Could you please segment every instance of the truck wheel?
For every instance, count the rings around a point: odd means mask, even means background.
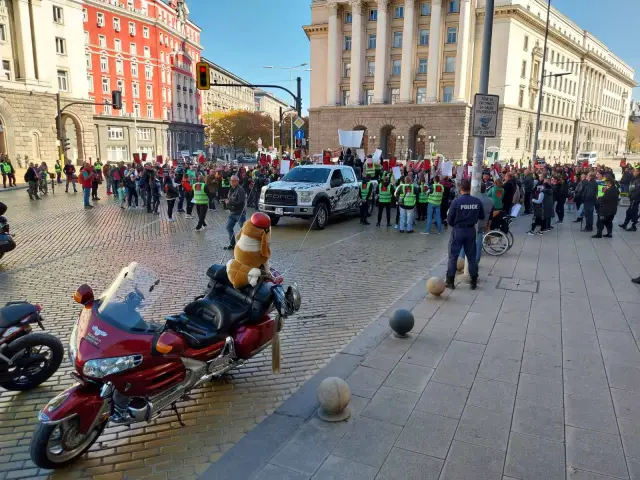
[[[324,229],[328,221],[328,211],[327,207],[325,203],[318,203],[314,210],[314,214],[312,226],[313,229],[320,230]]]
[[[273,215],[269,215],[271,221],[271,225],[274,226],[276,226],[279,222],[281,217],[279,216]]]

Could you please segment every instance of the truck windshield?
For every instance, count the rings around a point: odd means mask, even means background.
[[[312,168],[296,167],[288,172],[282,179],[282,181],[291,182],[323,183],[327,181],[331,169],[323,168]]]

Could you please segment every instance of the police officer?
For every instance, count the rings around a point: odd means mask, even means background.
[[[466,179],[461,181],[460,188],[461,195],[452,202],[449,209],[447,220],[452,229],[449,247],[448,265],[446,281],[446,288],[455,288],[455,277],[457,262],[461,248],[464,248],[469,266],[469,270],[471,277],[471,289],[475,290],[477,286],[478,272],[478,266],[476,252],[476,225],[478,221],[485,218],[485,214],[481,199],[470,196],[470,181]]]
[[[369,175],[365,175],[365,176],[361,183],[360,188],[360,195],[361,199],[360,210],[360,223],[364,225],[369,225],[369,222],[367,220],[369,207],[369,203],[372,196],[372,183]]]

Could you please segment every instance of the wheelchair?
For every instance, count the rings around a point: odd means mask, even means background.
[[[485,253],[492,256],[501,256],[513,247],[514,241],[513,235],[509,228],[511,223],[516,219],[502,211],[495,212],[491,221],[490,230],[484,234],[482,246]]]

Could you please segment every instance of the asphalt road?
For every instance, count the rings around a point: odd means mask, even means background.
[[[372,320],[414,284],[445,255],[448,235],[401,235],[392,229],[361,226],[356,218],[340,218],[321,231],[310,231],[306,221],[285,219],[273,230],[272,263],[284,273],[287,281],[300,284],[304,302],[299,314],[287,320],[282,339],[282,373],[271,374],[270,349],[238,370],[193,392],[190,400],[178,404],[186,427],[181,427],[170,410],[150,424],[109,428],[86,456],[67,470],[56,472],[53,478],[91,478],[98,480],[129,478],[194,478],[309,378]],[[81,194],[65,194],[62,187],[40,201],[29,201],[26,191],[0,192],[0,199],[10,207],[7,213],[18,247],[0,261],[0,300],[26,300],[42,304],[47,329],[66,343],[79,309],[71,297],[77,286],[86,282],[99,294],[123,266],[134,260],[157,271],[166,290],[158,307],[159,316],[176,313],[206,286],[206,268],[213,263],[226,263],[230,255],[221,248],[229,242],[225,230],[226,212],[209,212],[209,230],[194,233],[195,220],[187,220],[181,213],[175,223],[167,223],[164,201],[159,218],[141,210],[123,211],[101,190],[102,199],[93,210],[83,210]],[[52,397],[73,383],[66,358],[58,373],[38,389],[26,393],[0,392],[0,480],[48,475],[48,471],[39,470],[30,462],[28,448],[38,411]]]

